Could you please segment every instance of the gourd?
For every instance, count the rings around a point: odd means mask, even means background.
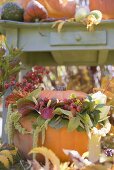
[[[29,2],[24,13],[24,21],[27,22],[32,22],[43,19],[46,19],[48,15],[47,11],[44,6],[35,0],[33,0]]]
[[[48,126],[47,131],[46,129],[45,140],[43,146],[44,146],[50,149],[59,157],[61,161],[68,161],[68,157],[63,153],[63,149],[71,149],[76,150],[81,154],[82,154],[87,151],[88,145],[88,137],[86,133],[87,132],[80,132],[76,130],[71,132],[68,131],[66,127],[63,127],[59,129],[51,128],[53,127]],[[27,134],[23,135],[21,134],[17,131],[15,131],[14,139],[14,143],[15,145],[19,150],[26,158],[31,158],[28,156],[28,152],[32,149],[33,143],[33,138],[31,134]],[[66,91],[55,91],[45,90],[41,92],[40,96],[42,99],[46,97],[47,98],[49,99],[54,98],[61,100],[65,99],[70,97],[71,94],[75,94],[78,97],[85,98],[86,96],[86,94],[82,92],[78,92],[70,90]],[[24,127],[28,132],[32,131],[32,125],[36,120],[37,119],[31,111],[31,114],[24,116],[20,119],[20,122],[23,128]],[[38,146],[42,146],[41,141],[39,138]]]
[[[91,12],[93,10],[100,10],[101,11],[103,15],[103,19],[114,19],[114,1],[112,0],[89,0],[90,2],[90,8]]]
[[[36,0],[40,3],[46,8],[48,12],[48,16],[54,18],[70,18],[74,17],[76,8],[76,4],[75,0],[70,1],[71,0],[67,0],[69,1],[67,2],[65,4],[63,0]],[[18,3],[25,9],[26,9],[27,5],[30,1],[31,0],[17,0]]]
[[[22,22],[23,20],[23,15],[24,11],[22,7],[16,3],[12,2],[7,2],[9,3],[4,4],[1,10],[1,19],[4,20],[20,21]]]

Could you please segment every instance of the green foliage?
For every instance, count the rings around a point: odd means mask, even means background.
[[[21,117],[21,113],[20,115],[17,111],[13,112],[11,103],[8,107],[8,112],[7,116],[5,129],[8,136],[8,143],[11,144],[13,143],[13,140],[15,129],[19,131],[19,133],[23,134],[27,134],[31,132],[28,132],[26,129],[22,127],[19,121]]]
[[[9,84],[7,83],[11,83],[13,77],[14,78],[16,79],[16,77],[21,68],[20,63],[20,56],[22,53],[23,52],[19,49],[18,49],[11,47],[9,48],[6,43],[7,50],[7,54],[6,51],[6,49],[1,47],[0,50],[1,48],[0,52],[1,56],[0,54],[0,96],[2,96],[5,92],[8,87],[5,86]]]
[[[37,119],[37,120],[33,125],[33,133],[32,131],[33,135],[33,148],[37,147],[38,145],[39,132],[40,134],[41,132],[42,144],[43,146],[45,139],[45,132],[47,128],[48,124],[50,120],[45,120],[39,116]],[[33,154],[33,158],[35,158],[35,156],[37,155]]]
[[[64,119],[60,116],[55,117],[57,116],[53,117],[49,122],[49,126],[56,129],[59,129],[63,127],[67,127],[68,125],[69,120],[64,118]]]
[[[77,116],[70,119],[68,125],[68,130],[71,131],[76,130],[80,124],[81,119],[80,118],[78,115]]]

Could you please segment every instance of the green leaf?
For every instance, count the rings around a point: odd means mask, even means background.
[[[54,117],[52,120],[50,120],[49,124],[52,128],[59,129],[63,127],[67,127],[68,125],[68,120],[66,119],[60,119],[56,120],[58,119]]]
[[[89,126],[86,124],[85,125],[85,129],[89,138],[91,138],[91,134]]]
[[[105,121],[106,120],[111,116],[107,116],[103,118],[98,121],[99,123]]]
[[[29,94],[26,98],[27,99],[33,101],[33,97],[37,99],[41,91],[41,89],[39,88],[37,89],[36,89]]]
[[[19,66],[17,66],[15,67],[9,71],[9,75],[11,75],[17,73],[21,70],[21,67]]]
[[[47,120],[43,119],[40,115],[37,119],[37,120],[33,125],[34,130],[37,126],[39,127],[43,126],[46,121]]]
[[[70,99],[75,99],[76,98],[76,94],[72,93],[70,96]]]
[[[101,113],[101,111],[99,110],[94,110],[92,113],[93,115]]]
[[[73,131],[73,130],[77,129],[80,124],[80,117],[78,116],[71,118],[68,124],[68,129],[69,131]]]
[[[45,141],[45,137],[46,131],[45,127],[44,128],[43,127],[41,132],[42,138],[42,145],[43,145]]]
[[[96,113],[98,114],[94,114],[94,125],[95,127],[98,123],[100,119],[100,113]]]
[[[58,114],[59,115],[64,114],[64,115],[72,117],[72,115],[71,111],[68,111],[60,108],[56,108],[54,111],[54,114]]]
[[[106,105],[103,104],[99,104],[95,107],[95,111],[96,110],[101,108]]]
[[[85,127],[83,128],[80,126],[78,126],[77,129],[77,131],[81,132],[85,131]]]
[[[110,109],[110,106],[104,106],[104,107],[99,109],[101,113],[100,114],[100,120],[105,119],[103,118],[107,117],[108,114]]]
[[[89,94],[87,97],[90,103],[92,100],[92,98]]]
[[[83,115],[83,119],[84,121],[83,122],[84,124],[88,124],[90,128],[94,125],[93,124],[89,115],[88,114],[84,114],[86,115]]]

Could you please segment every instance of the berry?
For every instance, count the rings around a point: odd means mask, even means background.
[[[8,83],[4,83],[6,84],[4,85],[5,89],[8,89],[10,85]]]

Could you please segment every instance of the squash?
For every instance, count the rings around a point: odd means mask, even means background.
[[[54,18],[70,18],[74,17],[76,9],[76,4],[75,0],[70,1],[70,0],[67,1],[69,2],[63,3],[63,0],[36,0],[40,3],[46,8],[48,12],[48,16]],[[18,3],[25,9],[26,9],[27,5],[30,1],[31,0],[17,0]]]
[[[33,22],[37,20],[46,19],[48,15],[47,11],[44,6],[35,0],[31,0],[28,4],[24,13],[24,21],[27,22]]]
[[[76,131],[68,132],[67,128],[65,127],[58,129],[51,128],[49,125],[46,131],[46,135],[45,139],[44,146],[50,149],[59,157],[61,161],[68,161],[68,157],[63,153],[63,149],[71,149],[76,150],[81,154],[82,154],[87,151],[88,145],[88,137],[86,133],[87,132],[80,132]],[[19,150],[26,158],[30,158],[27,154],[32,148],[32,142],[33,144],[32,136],[29,134],[23,135],[16,131],[14,137],[14,143],[17,148],[19,148]],[[77,92],[72,90],[64,91],[53,91],[45,90],[41,92],[40,96],[41,98],[45,98],[45,97],[50,99],[55,97],[59,99],[60,100],[62,100],[69,97],[72,93],[79,97],[84,98],[86,97],[86,94],[82,92]],[[36,117],[31,113],[31,115],[27,115],[21,118],[20,122],[22,126],[23,127],[28,131],[30,132],[32,129],[32,124],[36,121]],[[41,141],[39,140],[38,146],[41,146]]]
[[[112,0],[89,0],[90,2],[90,10],[100,10],[101,11],[103,15],[103,19],[114,19],[114,1]]]
[[[65,99],[68,99],[69,98],[71,94],[75,94],[76,96],[77,97],[84,98],[88,95],[86,93],[79,91],[70,90],[62,91],[57,91],[45,90],[41,92],[40,97],[40,98],[44,99],[45,97],[49,99],[54,98],[58,99],[62,101]]]
[[[1,19],[4,20],[21,21],[20,22],[24,21],[23,20],[23,15],[24,11],[22,7],[16,3],[14,2],[9,2],[5,3],[2,7],[1,12],[0,16],[1,14]]]

